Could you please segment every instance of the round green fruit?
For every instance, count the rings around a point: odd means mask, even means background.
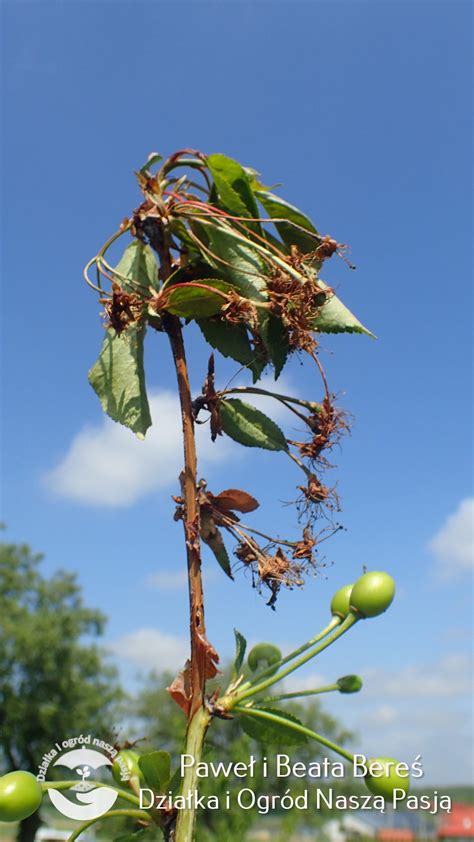
[[[25,771],[13,771],[0,778],[0,821],[7,822],[19,822],[33,814],[40,807],[43,796],[43,791],[41,785],[32,773]]]
[[[248,656],[248,666],[252,672],[256,672],[257,670],[269,668],[274,664],[277,664],[281,660],[282,654],[279,648],[272,644],[268,643],[260,643],[252,648]],[[276,665],[273,670],[270,674],[274,674],[279,667]]]
[[[395,789],[400,789],[407,793],[409,788],[409,778],[406,765],[392,758],[386,757],[380,757],[368,760],[367,765],[368,773],[365,777],[365,783],[372,794],[391,800]]]
[[[144,778],[138,763],[140,755],[132,749],[122,749],[114,760],[112,767],[112,775],[117,784],[123,786],[127,786],[128,781],[124,781],[122,777],[128,769],[129,781],[143,782]]]
[[[353,583],[342,587],[335,593],[331,601],[330,609],[333,616],[337,616],[344,620],[350,612],[350,600],[352,591],[354,586]]]
[[[392,602],[395,594],[395,583],[392,577],[386,572],[371,571],[362,575],[356,582],[353,588],[350,599],[350,605],[351,609],[365,618],[374,617],[386,611]]]
[[[339,692],[344,693],[352,693],[359,692],[363,685],[362,679],[357,675],[349,675],[339,678],[336,682],[338,686]]]

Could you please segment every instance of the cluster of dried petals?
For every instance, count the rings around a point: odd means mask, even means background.
[[[313,413],[306,419],[308,425],[313,433],[312,438],[306,442],[298,443],[299,452],[303,458],[307,458],[311,462],[322,461],[321,456],[323,450],[330,450],[339,440],[343,433],[349,429],[347,421],[343,412],[335,407],[329,396],[326,396],[318,412]]]
[[[142,318],[144,304],[140,296],[134,293],[126,293],[118,284],[114,282],[112,286],[112,295],[111,299],[100,299],[104,306],[104,314],[106,321],[106,326],[114,328],[117,334],[121,334],[129,325],[137,322]]]
[[[314,278],[308,277],[304,280],[295,279],[285,272],[278,270],[269,278],[267,284],[272,312],[281,319],[287,331],[289,347],[293,350],[301,350],[311,353],[316,349],[317,343],[314,337],[314,322],[320,310],[326,299],[326,293],[321,290]]]
[[[249,300],[241,296],[236,292],[232,290],[228,294],[228,303],[224,305],[221,311],[221,318],[231,324],[237,324],[243,322],[247,324],[251,330],[258,330],[258,314],[255,305]]]

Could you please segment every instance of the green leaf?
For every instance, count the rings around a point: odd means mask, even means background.
[[[254,383],[258,380],[265,365],[265,360],[252,349],[246,327],[242,324],[232,324],[216,319],[206,319],[197,322],[207,342],[215,349],[225,357],[230,358],[253,371]]]
[[[280,318],[268,312],[260,313],[259,325],[260,323],[260,333],[271,362],[274,367],[274,372],[275,380],[277,380],[283,369],[288,357],[290,349],[288,341],[288,334]]]
[[[205,226],[209,239],[209,247],[215,259],[207,254],[207,260],[218,269],[221,274],[235,286],[242,296],[254,301],[266,301],[266,283],[263,264],[249,240],[243,241],[237,237],[231,230],[227,229],[221,224]]]
[[[236,629],[234,629],[235,640],[236,644],[236,656],[234,661],[233,670],[235,676],[238,676],[240,674],[245,656],[247,646],[247,642],[244,636]]]
[[[223,281],[210,278],[187,283],[182,283],[168,288],[166,308],[170,313],[183,317],[196,319],[216,315],[226,303],[226,299],[220,295],[213,293],[212,289],[228,292],[232,289],[231,285]]]
[[[319,332],[334,333],[344,332],[364,334],[376,339],[374,334],[363,325],[356,317],[342,302],[336,295],[332,294],[323,305],[318,315],[313,324],[313,329]],[[331,289],[322,281],[318,279],[318,286],[325,290]]]
[[[110,418],[130,428],[140,438],[144,438],[147,430],[152,424],[146,390],[143,356],[145,327],[131,324],[120,336],[111,327],[107,330],[99,357],[89,372],[88,379],[99,398],[103,408]]]
[[[224,209],[235,216],[257,218],[259,215],[258,208],[247,173],[238,162],[221,154],[212,154],[206,159]],[[251,227],[260,228],[259,224]]]
[[[288,220],[288,222],[275,222],[275,226],[284,242],[288,245],[296,245],[303,253],[315,250],[320,242],[319,233],[309,218],[296,208],[270,192],[257,190],[256,195],[270,218]],[[310,236],[300,229],[305,229],[317,236]]]
[[[229,556],[220,531],[217,527],[211,515],[207,514],[204,507],[201,513],[201,537],[204,543],[210,548],[219,564],[228,577],[233,580]]]
[[[143,828],[135,832],[122,834],[118,837],[115,838],[114,842],[139,842],[146,838],[150,838],[150,832],[149,828]]]
[[[267,745],[281,744],[290,746],[297,746],[307,743],[307,737],[299,732],[295,731],[291,728],[291,723],[302,724],[296,717],[286,711],[269,708],[258,708],[277,716],[282,720],[286,720],[288,724],[287,726],[284,721],[278,723],[274,721],[262,719],[248,715],[238,715],[243,729],[247,735],[258,741]]]
[[[149,787],[158,793],[163,792],[167,789],[171,776],[171,757],[169,753],[165,751],[155,751],[140,756],[138,763],[141,770]]]
[[[157,290],[159,286],[158,275],[158,266],[153,252],[150,247],[139,240],[135,238],[126,248],[118,264],[116,265],[115,270],[119,273],[142,285],[147,288],[152,287]],[[121,278],[117,277],[117,280],[126,292],[134,292],[134,286],[126,284]]]
[[[154,165],[162,160],[163,160],[163,156],[158,153],[151,153],[148,157],[147,161],[140,167],[139,172],[143,174],[151,168]]]
[[[274,451],[288,451],[288,446],[284,434],[278,426],[267,416],[253,406],[238,399],[221,400],[220,407],[221,421],[224,432],[240,444],[250,447],[257,447]]]

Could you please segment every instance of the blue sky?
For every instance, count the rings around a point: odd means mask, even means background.
[[[366,567],[390,571],[398,582],[398,598],[386,617],[363,624],[302,676],[305,682],[355,671],[367,676],[366,696],[334,700],[334,712],[359,732],[361,750],[411,759],[423,753],[427,781],[468,781],[468,721],[472,483],[471,415],[470,152],[469,96],[470,6],[467,2],[173,2],[7,2],[3,4],[4,38],[3,481],[3,515],[10,540],[25,540],[46,554],[45,569],[75,569],[89,601],[109,614],[108,641],[122,655],[125,680],[155,664],[167,665],[185,652],[186,594],[178,574],[182,569],[180,529],[171,521],[174,468],[179,465],[169,352],[162,338],[151,336],[147,350],[148,378],[156,419],[148,449],[105,423],[86,375],[100,347],[102,330],[94,295],[81,280],[82,266],[140,199],[132,172],[151,151],[171,152],[184,146],[223,152],[260,171],[265,183],[282,182],[281,194],[307,212],[323,232],[351,245],[356,273],[334,258],[326,267],[326,278],[379,338],[329,337],[322,341],[322,358],[339,400],[355,417],[352,436],[343,442],[336,472],[346,530],[324,545],[329,568],[301,592],[283,594],[273,614],[243,576],[232,586],[206,557],[208,634],[226,658],[231,653],[233,625],[253,640],[270,639],[287,647],[307,638],[325,622],[331,593]],[[260,525],[292,528],[292,512],[278,502],[289,498],[299,477],[279,454],[242,453],[231,446],[203,444],[203,472],[213,488],[245,487],[262,500]],[[321,390],[313,369],[293,361],[283,376],[287,386],[314,400]],[[200,390],[206,355],[198,335],[188,332],[193,389]],[[118,455],[126,477],[110,479]],[[222,383],[234,370],[219,360]]]

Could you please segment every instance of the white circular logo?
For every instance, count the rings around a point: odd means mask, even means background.
[[[59,812],[68,818],[80,821],[85,821],[98,818],[106,813],[115,802],[118,796],[117,791],[106,786],[98,786],[87,781],[94,771],[104,766],[111,766],[112,762],[109,757],[98,751],[89,748],[83,747],[69,751],[63,754],[54,762],[53,766],[63,766],[73,771],[78,777],[78,783],[67,790],[74,795],[74,800],[69,799],[59,791],[51,787],[47,789],[50,800]]]

